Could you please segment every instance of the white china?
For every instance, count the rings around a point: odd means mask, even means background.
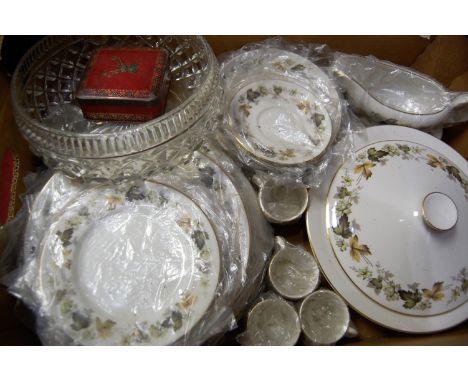
[[[291,81],[275,79],[273,80],[260,80],[252,82],[237,91],[231,102],[229,112],[232,128],[238,140],[245,149],[254,155],[264,160],[284,165],[298,164],[310,161],[322,154],[328,145],[332,135],[332,123],[327,111],[313,93]]]
[[[298,300],[303,298],[314,291],[317,287],[320,281],[320,272],[316,261],[312,255],[303,248],[282,245],[274,255],[269,265],[268,272],[268,281],[273,290],[283,297],[290,300]]]
[[[299,318],[293,306],[284,300],[277,298],[267,298],[254,306],[249,313],[247,324],[247,331],[243,340],[243,344],[253,346],[290,346],[295,345],[299,338],[301,331]]]
[[[259,205],[265,217],[269,222],[279,224],[285,224],[292,223],[298,220],[306,210],[308,202],[308,192],[306,187],[301,184],[276,184],[267,182],[266,184],[260,186],[258,194]]]
[[[258,203],[256,194],[251,184],[234,161],[223,151],[219,147],[217,137],[213,136],[202,150],[204,156],[211,160],[216,164],[229,180],[225,184],[230,183],[235,187],[236,195],[240,196],[243,208],[247,216],[248,226],[240,227],[237,228],[242,231],[249,231],[244,233],[244,237],[249,237],[248,246],[246,241],[240,233],[238,240],[243,252],[247,249],[248,258],[246,270],[243,280],[245,283],[239,296],[234,310],[237,317],[242,315],[244,309],[248,307],[256,293],[263,283],[263,271],[274,244],[273,235],[273,230],[264,217]],[[233,204],[233,208],[229,210],[235,216],[241,213],[241,208],[236,206],[232,201],[236,200],[233,193],[229,195],[224,195],[220,192],[220,200]]]
[[[271,48],[267,48],[244,52],[235,56],[222,65],[222,76],[227,98],[227,111],[230,116],[230,130],[242,148],[259,159],[279,165],[292,165],[309,161],[319,157],[334,138],[341,123],[341,109],[339,96],[333,84],[326,74],[309,60],[292,52]]]
[[[220,268],[220,253],[215,233],[209,220],[199,207],[188,197],[172,188],[161,184],[146,182],[138,186],[125,184],[113,187],[97,187],[80,194],[76,202],[70,204],[49,227],[41,245],[42,250],[39,280],[44,302],[43,306],[54,319],[54,324],[78,344],[170,344],[191,330],[206,312],[212,302],[217,288]]]
[[[441,84],[429,77],[407,68],[373,58],[353,55],[340,54],[334,62],[334,70],[337,78],[344,88],[353,107],[367,115],[373,122],[399,125],[417,128],[427,128],[439,125],[460,123],[468,120],[468,93],[453,95],[446,90]]]
[[[367,129],[355,137],[355,157],[341,166],[335,163],[319,189],[309,195],[310,202],[307,217],[308,232],[312,247],[323,272],[333,287],[355,310],[383,326],[406,332],[432,332],[454,326],[468,317],[468,260],[465,253],[468,246],[468,185],[467,178],[468,168],[466,160],[445,144],[429,135],[415,130],[397,126],[375,126]]]
[[[344,301],[336,294],[329,290],[321,289],[307,296],[301,304],[299,310],[299,314],[302,330],[306,338],[306,343],[313,345],[330,345],[334,344],[347,334],[350,323],[350,318],[349,311]],[[354,326],[350,331],[355,332]]]

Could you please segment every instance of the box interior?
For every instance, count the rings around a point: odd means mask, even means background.
[[[326,44],[333,50],[363,55],[370,55],[402,65],[408,66],[433,77],[449,89],[455,91],[468,91],[468,38],[461,36],[433,36],[429,37],[413,36],[285,36],[287,41]],[[12,188],[15,195],[12,205],[17,212],[21,206],[21,195],[26,190],[22,180],[25,175],[37,168],[41,161],[33,155],[15,125],[12,111],[10,91],[10,79],[5,70],[0,69],[0,159],[8,151],[12,152],[19,162],[17,180]],[[468,345],[468,322],[466,321],[456,327],[439,333],[427,335],[412,335],[396,332],[377,325],[352,310],[352,318],[359,332],[359,338],[341,340],[340,344],[347,345]],[[0,287],[0,345],[36,345],[40,343],[31,326],[31,313],[4,289]],[[216,55],[239,48],[248,43],[259,41],[272,36],[211,36],[206,36]],[[468,160],[468,123],[444,130],[443,140]],[[309,247],[304,220],[292,226],[284,227],[275,227],[275,235],[282,235],[292,242]],[[226,344],[234,344],[233,340],[227,339]],[[0,180],[6,174],[0,173]]]

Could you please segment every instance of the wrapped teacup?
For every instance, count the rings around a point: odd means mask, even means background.
[[[314,292],[304,299],[300,305],[299,314],[302,330],[304,334],[304,341],[306,345],[333,345],[345,336],[353,337],[357,335],[355,327],[351,324],[349,311],[345,302],[335,293],[330,290],[325,289],[321,289]]]
[[[283,297],[290,300],[298,300],[304,298],[315,290],[320,282],[320,271],[317,263],[311,253],[301,247],[290,244],[283,237],[276,237],[276,251],[269,265],[268,272],[268,281],[271,288]]]

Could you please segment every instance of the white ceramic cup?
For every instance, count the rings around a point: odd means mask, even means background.
[[[248,314],[247,330],[242,341],[242,345],[257,346],[290,346],[295,345],[299,338],[301,331],[300,321],[295,309],[291,304],[280,298],[268,298],[255,305]]]
[[[333,345],[346,335],[352,337],[357,334],[354,325],[350,325],[350,316],[348,308],[345,302],[335,293],[330,290],[325,289],[321,289],[314,292],[304,299],[300,305],[299,310],[299,315],[301,323],[301,327],[305,337],[305,344],[310,345]]]
[[[309,252],[302,248],[286,244],[283,238],[276,238],[278,249],[272,258],[268,270],[268,281],[271,288],[277,293],[283,297],[290,300],[298,300],[303,298],[311,293],[316,289],[320,282],[320,271],[317,263],[313,256]]]
[[[296,222],[306,210],[308,203],[308,192],[306,187],[301,184],[288,184],[290,185],[275,184],[268,182],[259,186],[259,191],[258,196],[260,207],[265,217],[269,222],[277,224],[288,224]]]

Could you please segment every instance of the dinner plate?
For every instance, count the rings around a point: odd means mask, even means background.
[[[468,317],[468,259],[467,255],[468,241],[468,183],[467,178],[468,168],[466,160],[444,143],[427,134],[409,128],[393,126],[370,127],[355,137],[355,156],[342,165],[335,163],[319,190],[310,192],[310,202],[307,214],[307,225],[310,242],[324,274],[332,286],[354,309],[383,326],[406,332],[422,333],[442,330],[460,323]]]
[[[283,165],[292,165],[310,161],[320,156],[334,138],[339,128],[341,121],[340,99],[332,81],[322,70],[308,59],[289,51],[272,48],[264,48],[241,53],[233,57],[223,64],[221,69],[224,86],[226,90],[227,110],[230,117],[230,130],[243,149],[259,159]]]
[[[42,242],[39,278],[44,301],[43,308],[53,320],[55,327],[60,329],[76,343],[88,345],[143,344],[161,345],[173,343],[190,330],[203,317],[213,300],[218,284],[220,265],[220,251],[215,233],[210,222],[199,206],[184,194],[166,185],[151,182],[137,183],[95,187],[80,194],[52,221]]]

